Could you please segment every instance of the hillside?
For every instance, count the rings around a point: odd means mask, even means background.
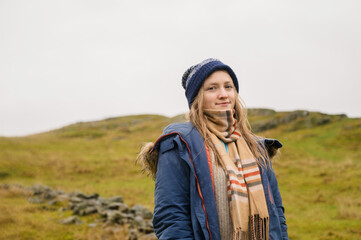
[[[285,207],[290,239],[361,239],[361,199],[360,194],[361,164],[360,160],[361,118],[349,118],[344,115],[330,115],[309,111],[277,112],[267,109],[249,109],[249,118],[253,129],[259,135],[278,139],[284,144],[280,158],[275,160],[273,164],[277,175]],[[153,180],[140,172],[140,166],[135,165],[135,158],[143,142],[154,141],[162,133],[162,129],[170,123],[185,121],[185,117],[181,115],[171,118],[155,115],[139,115],[114,118],[93,122],[82,122],[51,131],[24,137],[10,138],[0,137],[0,183],[17,184],[28,186],[38,183],[68,192],[79,190],[90,194],[96,192],[106,197],[121,195],[128,205],[142,204],[152,210],[154,202],[153,198],[154,184]],[[90,229],[81,225],[70,228],[64,228],[55,221],[60,216],[55,212],[44,212],[29,204],[21,194],[0,189],[0,239],[62,239],[66,235],[68,239],[99,239],[88,237],[100,229]]]

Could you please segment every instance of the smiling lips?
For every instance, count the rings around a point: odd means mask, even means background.
[[[230,102],[220,102],[222,103],[217,103],[217,105],[224,106],[226,106],[230,104]]]

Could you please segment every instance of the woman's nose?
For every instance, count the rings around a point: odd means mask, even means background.
[[[228,97],[228,93],[226,89],[224,88],[220,88],[219,97],[222,98]]]

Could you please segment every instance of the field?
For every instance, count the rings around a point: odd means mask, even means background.
[[[10,138],[0,137],[0,239],[105,239],[105,229],[100,226],[91,229],[85,224],[64,226],[57,222],[72,213],[46,210],[43,206],[27,202],[28,193],[18,188],[5,188],[3,184],[18,184],[25,186],[40,184],[67,192],[80,191],[90,194],[95,192],[105,197],[119,195],[123,196],[125,203],[129,205],[141,204],[152,210],[154,203],[153,197],[154,185],[153,180],[140,172],[140,166],[135,164],[135,159],[143,142],[154,141],[161,133],[163,128],[170,123],[184,121],[184,115],[171,118],[155,115],[137,115],[101,120],[103,121],[78,123],[48,132],[24,137]],[[361,118],[352,119],[342,115],[328,115],[319,113],[302,111],[288,112],[276,112],[264,109],[251,109],[249,113],[252,127],[259,135],[278,139],[284,144],[280,157],[273,162],[284,203],[290,239],[321,239],[361,239],[361,188],[360,184],[361,174]],[[107,239],[122,239],[123,233],[108,233]],[[83,217],[83,223],[92,222],[91,217]]]

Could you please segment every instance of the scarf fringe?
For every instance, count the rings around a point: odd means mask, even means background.
[[[233,230],[233,240],[269,240],[269,218],[262,218],[261,219],[259,215],[254,215],[249,217],[249,226],[248,231],[242,231],[240,227]]]

